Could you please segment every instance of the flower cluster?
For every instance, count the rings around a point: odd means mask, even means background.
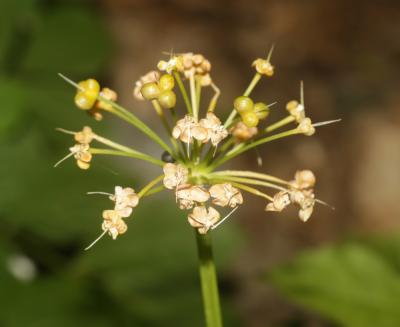
[[[158,166],[162,174],[149,182],[137,193],[130,187],[124,188],[117,186],[114,194],[105,193],[115,204],[113,209],[103,211],[102,236],[107,233],[114,239],[126,232],[127,226],[124,219],[130,216],[142,197],[149,196],[165,189],[173,191],[177,206],[182,210],[190,210],[187,216],[188,223],[202,235],[219,226],[244,202],[243,191],[268,201],[265,210],[279,212],[292,203],[299,208],[299,217],[303,222],[309,219],[316,203],[325,203],[314,196],[315,176],[310,170],[297,171],[293,180],[288,181],[262,172],[239,170],[218,170],[219,167],[243,153],[269,142],[294,135],[313,135],[316,128],[336,121],[329,121],[314,124],[305,114],[303,84],[300,89],[300,101],[294,100],[288,102],[286,109],[288,114],[274,123],[270,123],[270,105],[251,99],[251,93],[263,76],[272,77],[275,69],[271,63],[272,49],[266,58],[258,58],[253,63],[255,74],[245,92],[232,101],[233,108],[228,117],[222,120],[216,112],[218,108],[217,102],[220,90],[211,80],[211,64],[203,55],[190,53],[172,54],[169,59],[159,61],[157,68],[143,76],[136,82],[133,92],[135,99],[150,101],[167,132],[169,140],[165,140],[132,112],[115,103],[117,93],[107,88],[101,89],[97,81],[90,79],[77,84],[64,76],[61,76],[78,89],[74,100],[78,107],[91,113],[95,119],[100,120],[103,112],[111,113],[132,125],[160,146],[162,150],[161,159],[97,135],[87,126],[77,132],[58,129],[73,136],[76,143],[70,150],[70,154],[61,160],[56,165],[73,155],[81,169],[89,169],[93,156],[100,155],[122,156],[144,161]],[[206,86],[211,86],[214,91],[203,117],[200,112],[202,89]],[[175,84],[179,87],[182,103],[177,100],[174,90]],[[104,146],[96,149],[90,144],[94,141]],[[293,123],[297,125],[280,132],[275,132]],[[273,190],[274,196],[268,193],[268,189]]]

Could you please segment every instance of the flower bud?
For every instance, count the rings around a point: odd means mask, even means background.
[[[259,121],[259,119],[257,115],[254,111],[247,111],[242,114],[242,120],[244,124],[248,127],[255,127],[258,125]]]
[[[159,87],[161,91],[173,90],[175,84],[173,76],[169,74],[165,74],[163,75],[162,75],[159,81]]]
[[[165,109],[170,109],[176,106],[176,96],[174,92],[170,90],[168,90],[163,92],[159,95],[158,100],[161,106]]]
[[[151,83],[147,83],[142,86],[141,91],[142,96],[147,100],[152,100],[158,98],[159,94],[160,94],[160,90],[158,86],[155,82],[149,82]]]
[[[241,114],[242,113],[246,112],[251,111],[253,110],[254,104],[252,100],[249,97],[245,96],[238,96],[234,101],[234,107],[237,112]]]

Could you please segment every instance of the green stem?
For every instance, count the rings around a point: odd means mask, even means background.
[[[220,306],[218,287],[217,281],[216,270],[212,250],[211,232],[204,235],[195,230],[197,243],[199,262],[199,268],[203,302],[206,324],[207,327],[223,327]]]
[[[178,86],[180,90],[186,106],[189,114],[192,114],[192,109],[187,93],[182,81],[182,80],[178,72],[174,71],[173,74],[177,82]]]
[[[292,116],[287,116],[287,117],[269,126],[264,129],[265,132],[269,132],[273,131],[294,121],[296,119]]]
[[[134,158],[153,163],[154,164],[162,167],[165,163],[162,161],[154,158],[145,154],[138,152],[128,152],[115,150],[105,149],[94,148],[90,148],[90,153],[98,155],[109,155],[122,156]]]
[[[253,78],[249,85],[243,94],[243,96],[249,96],[252,91],[259,81],[261,79],[262,75],[258,73],[256,73]],[[231,113],[225,123],[224,126],[226,128],[230,126],[233,120],[236,117],[237,113],[237,112],[234,108]]]
[[[229,152],[221,159],[215,163],[211,165],[210,169],[213,170],[225,162],[237,156],[242,153],[251,149],[257,146],[271,141],[293,135],[299,134],[299,132],[297,128],[291,130],[276,134],[268,137],[262,138],[249,144],[244,146],[240,146],[240,145],[233,149]]]

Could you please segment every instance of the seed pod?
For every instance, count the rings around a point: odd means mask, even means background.
[[[149,82],[151,83],[147,83],[142,86],[141,91],[142,96],[147,100],[152,100],[158,98],[158,97],[160,94],[160,90],[158,86],[155,82]]]
[[[166,74],[162,75],[159,81],[159,87],[161,91],[171,90],[173,89],[175,84],[173,76],[169,74]]]
[[[266,119],[267,118],[269,114],[269,110],[268,106],[265,103],[259,102],[254,105],[254,110],[260,120]]]
[[[237,112],[241,114],[245,112],[251,111],[253,110],[254,104],[252,100],[249,97],[245,96],[238,96],[234,101],[234,107]]]
[[[170,90],[168,90],[163,92],[159,95],[158,100],[161,106],[165,109],[170,109],[176,106],[176,96],[174,92]]]
[[[254,111],[246,111],[248,112],[244,112],[241,117],[244,124],[248,127],[255,127],[258,125],[259,121],[259,119],[257,115]]]

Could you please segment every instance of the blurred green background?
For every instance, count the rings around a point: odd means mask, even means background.
[[[307,1],[161,1],[104,0],[100,1],[0,0],[0,223],[0,326],[203,326],[203,319],[193,232],[169,195],[163,194],[143,200],[129,224],[129,231],[115,242],[106,237],[87,253],[82,250],[100,233],[101,211],[109,206],[107,198],[86,196],[86,191],[111,191],[115,185],[131,186],[138,189],[158,172],[135,161],[97,158],[89,171],[80,171],[70,159],[55,170],[52,165],[67,153],[72,138],[54,131],[57,126],[76,131],[88,123],[98,133],[125,144],[141,144],[141,149],[159,157],[161,151],[124,123],[107,117],[99,124],[74,108],[73,99],[74,90],[56,75],[59,71],[76,80],[92,77],[118,91],[121,103],[154,126],[153,112],[132,98],[131,92],[136,79],[155,66],[165,50],[202,52],[213,62],[213,78],[222,90],[220,110],[228,110],[235,95],[241,93],[251,77],[250,62],[265,53],[273,41],[277,46],[273,59],[277,76],[256,88],[255,97],[268,102],[279,101],[274,118],[279,117],[285,102],[297,96],[299,79],[305,80],[307,111],[317,121],[343,117],[343,123],[319,130],[315,137],[285,140],[262,148],[263,170],[289,180],[296,169],[311,168],[318,176],[317,194],[336,207],[335,211],[319,206],[308,224],[301,223],[293,210],[276,216],[263,211],[264,203],[247,197],[245,204],[230,222],[214,232],[222,298],[226,326],[328,326],[381,327],[400,326],[400,208],[398,204],[400,175],[400,114],[399,110],[400,28],[400,5],[395,1]],[[253,152],[236,162],[236,167],[259,170]]]

